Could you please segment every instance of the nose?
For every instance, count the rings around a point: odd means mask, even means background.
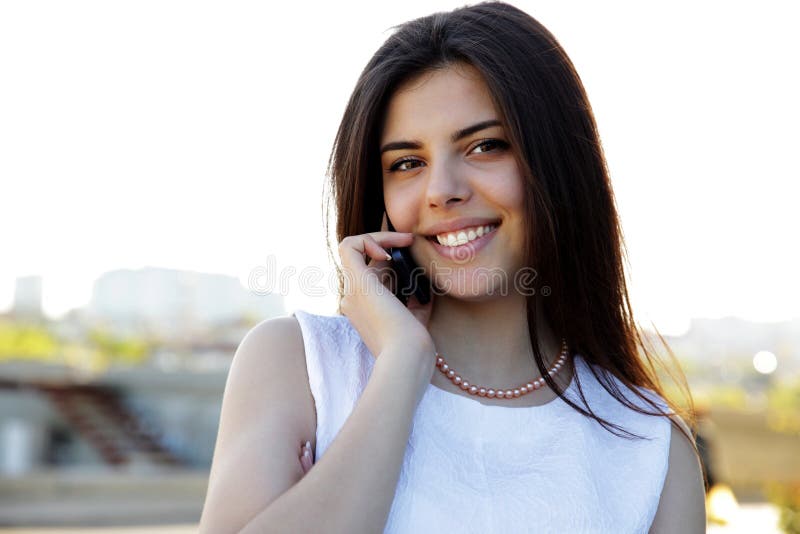
[[[447,207],[451,205],[465,202],[471,195],[471,191],[468,183],[452,166],[448,166],[445,161],[437,165],[432,165],[427,185],[426,196],[429,207]]]

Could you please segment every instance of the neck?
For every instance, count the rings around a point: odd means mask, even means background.
[[[437,350],[452,368],[471,383],[487,387],[506,387],[541,375],[534,361],[532,344],[530,338],[526,310],[526,299],[522,296],[507,296],[479,301],[468,301],[437,295],[432,311],[429,328]],[[540,350],[547,368],[558,358],[560,350],[560,340],[555,338],[539,307],[537,311],[537,334]]]

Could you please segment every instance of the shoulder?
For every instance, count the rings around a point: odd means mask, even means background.
[[[588,379],[593,412],[608,420],[621,425],[625,430],[655,439],[628,441],[633,446],[646,448],[653,453],[640,468],[654,473],[658,472],[659,481],[653,492],[653,499],[659,499],[650,533],[684,533],[705,532],[705,495],[702,471],[695,449],[690,429],[683,419],[674,412],[662,396],[649,388],[638,386],[630,389],[619,379],[599,366],[585,361],[581,379]],[[619,400],[618,395],[622,396],[636,408],[652,413],[658,411],[666,415],[651,415],[643,414]],[[606,432],[600,432],[601,439],[618,442],[617,438]]]
[[[301,333],[299,321],[294,315],[271,318],[264,320],[254,326],[248,331],[243,339],[242,343],[246,343],[249,340],[262,340],[266,339],[275,340],[282,339],[287,337],[296,341],[301,338]]]
[[[295,363],[299,355],[303,355],[304,351],[302,331],[298,320],[292,316],[284,316],[265,320],[252,327],[246,334],[240,343],[234,356],[231,371],[237,370],[256,371],[266,367]]]
[[[668,468],[657,511],[649,532],[658,534],[676,532],[686,533],[705,532],[706,525],[705,508],[705,492],[702,470],[698,456],[695,451],[694,440],[689,438],[692,434],[688,426],[679,415],[671,415],[672,420],[669,451]]]
[[[252,403],[256,406],[260,405],[258,397],[266,386],[280,389],[286,397],[301,406],[313,405],[311,397],[305,363],[305,352],[302,331],[298,320],[292,316],[284,316],[265,320],[252,327],[246,334],[236,350],[229,373],[226,389],[226,394],[244,403]],[[313,434],[314,418],[304,417],[296,422],[305,433]],[[307,410],[297,410],[298,414],[314,413]]]

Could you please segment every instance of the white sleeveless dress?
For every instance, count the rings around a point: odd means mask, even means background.
[[[488,406],[429,384],[415,414],[395,494],[384,534],[451,533],[647,533],[654,518],[667,471],[671,430],[668,418],[643,415],[617,402],[594,377],[586,360],[576,354],[575,365],[585,397],[595,414],[649,440],[627,439],[613,435],[594,420],[584,416],[558,398],[544,405],[531,407]],[[375,360],[346,316],[319,316],[298,309],[293,314],[298,320],[303,334],[308,374],[317,414],[315,459],[320,460],[354,408],[369,379]],[[635,405],[653,410],[617,380],[618,387]],[[565,394],[579,406],[583,406],[573,379]],[[664,400],[648,389],[641,390],[666,410]]]

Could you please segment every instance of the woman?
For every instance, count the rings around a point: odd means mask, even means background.
[[[236,352],[224,396],[220,428],[201,525],[203,532],[588,532],[704,532],[703,481],[692,438],[675,405],[666,400],[630,311],[622,266],[622,241],[613,197],[591,109],[577,73],[555,38],[533,18],[506,3],[484,3],[403,23],[372,58],[358,80],[337,135],[330,168],[341,262],[339,316],[327,317],[300,312],[254,326]],[[392,285],[386,249],[406,246],[432,283],[433,299],[424,306],[413,296],[406,307],[387,287]],[[299,459],[296,447],[308,442]]]

